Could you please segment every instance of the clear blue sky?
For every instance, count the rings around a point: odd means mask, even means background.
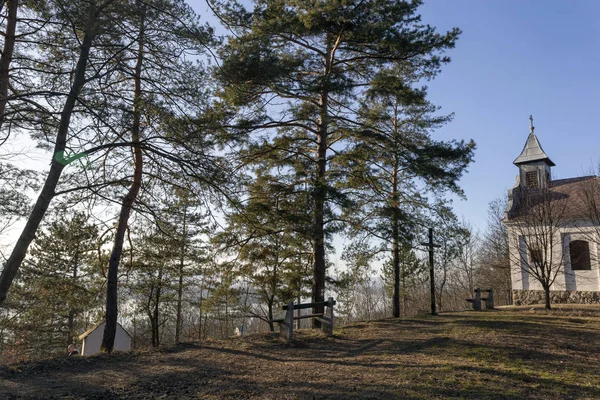
[[[425,2],[422,11],[423,21],[444,30],[456,26],[464,31],[451,54],[452,61],[435,81],[430,83],[430,99],[445,110],[456,114],[453,122],[435,134],[437,138],[473,138],[477,144],[475,162],[461,182],[468,198],[466,202],[455,201],[455,211],[480,228],[484,230],[488,203],[506,194],[506,190],[513,186],[518,169],[511,163],[521,152],[529,131],[529,114],[533,114],[536,133],[544,150],[555,163],[553,174],[557,179],[585,175],[600,158],[600,137],[597,126],[600,103],[600,27],[598,20],[600,1],[590,0],[567,1],[527,0],[478,1],[473,0],[431,0]]]
[[[456,112],[454,121],[433,135],[438,139],[474,139],[477,144],[475,162],[461,181],[468,201],[454,200],[456,213],[481,229],[485,229],[488,203],[502,196],[514,185],[517,169],[511,162],[519,155],[529,132],[529,115],[533,114],[536,133],[545,151],[556,164],[552,172],[557,179],[584,175],[600,158],[600,136],[596,127],[598,121],[595,117],[600,107],[600,25],[597,20],[600,13],[600,1],[592,0],[563,1],[551,0],[426,0],[421,12],[424,21],[444,31],[457,26],[463,31],[455,49],[449,53],[453,60],[435,80],[429,83],[431,101],[441,107],[443,112]],[[206,15],[208,8],[202,0],[192,0],[191,4],[198,13]]]

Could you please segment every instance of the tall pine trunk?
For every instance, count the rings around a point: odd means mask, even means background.
[[[393,296],[393,318],[399,318],[401,313],[400,306],[400,268],[399,245],[400,238],[399,237],[399,203],[398,182],[399,162],[398,157],[395,157],[393,166],[392,189],[392,256],[394,281]],[[398,103],[397,101],[395,106],[394,127],[394,139],[399,142],[399,134],[397,120],[396,116],[398,115]]]
[[[312,302],[320,302],[324,301],[325,280],[326,271],[325,254],[324,219],[325,199],[326,195],[325,190],[326,154],[327,144],[327,131],[326,112],[323,112],[320,133],[318,140],[317,157],[316,186],[314,192],[314,240],[313,244],[314,260],[312,291]],[[314,308],[314,313],[320,313],[324,312],[324,306]],[[313,318],[313,327],[320,328],[321,323]],[[327,102],[325,94],[324,99],[325,103]]]
[[[392,223],[392,227],[393,243],[392,242],[393,263],[394,285],[393,292],[393,318],[400,318],[400,268],[399,245],[399,222],[397,216],[398,215],[394,215]],[[393,210],[396,211],[396,208]]]
[[[5,110],[8,99],[8,92],[10,72],[10,65],[12,61],[16,38],[15,34],[17,22],[18,0],[7,0],[7,10],[6,29],[4,35],[4,45],[0,59],[0,128],[4,121]]]
[[[331,37],[327,34],[327,51],[324,60],[324,87],[321,93],[319,102],[320,108],[320,114],[318,124],[317,146],[316,153],[317,162],[316,169],[316,176],[314,192],[314,208],[313,245],[314,260],[312,290],[312,302],[320,302],[324,301],[325,281],[326,273],[325,250],[324,218],[326,195],[326,166],[327,144],[329,124],[329,92],[327,83],[331,72],[333,53],[333,46]],[[313,318],[312,323],[312,328],[321,328],[321,322]],[[313,313],[324,313],[324,307],[321,306],[313,308]]]
[[[151,314],[152,340],[152,347],[160,347],[160,308],[159,308],[161,296],[162,288],[162,282],[163,270],[161,266],[158,272],[158,276],[156,288],[155,293],[153,308]]]
[[[182,306],[183,284],[183,280],[185,257],[186,248],[187,230],[187,204],[185,204],[183,212],[183,223],[182,240],[180,252],[180,260],[178,275],[179,273],[178,280],[177,303],[176,325],[175,330],[175,343],[180,343],[181,338],[182,322]]]
[[[269,329],[272,332],[274,332],[273,313],[273,308],[275,296],[271,295],[268,299],[267,305],[268,309],[267,313]]]
[[[93,39],[96,35],[97,22],[102,8],[111,3],[107,1],[100,7],[92,7],[88,20],[87,27],[81,46],[72,86],[62,110],[49,172],[31,213],[8,259],[0,276],[0,306],[5,300],[13,280],[16,275],[30,245],[55,193],[55,190],[62,172],[66,164],[64,153],[67,143],[67,138],[71,117],[78,97],[85,83],[85,72]]]
[[[180,343],[181,339],[182,325],[182,308],[183,286],[183,279],[184,261],[182,255],[180,262],[178,274],[179,274],[178,279],[177,302],[176,320],[175,335],[175,342],[176,344]]]
[[[100,351],[109,353],[113,351],[117,325],[118,307],[117,301],[118,269],[122,253],[125,234],[128,227],[128,222],[132,208],[141,187],[143,166],[141,148],[137,146],[140,142],[141,98],[141,74],[144,50],[144,31],[145,17],[143,13],[141,17],[137,59],[135,70],[134,82],[133,119],[131,132],[132,136],[134,167],[134,173],[132,183],[122,202],[112,251],[108,267],[105,323],[105,327]]]
[[[74,342],[74,322],[76,313],[76,309],[75,309],[73,304],[70,304],[70,308],[68,317],[67,330],[68,330],[67,337],[67,346]],[[74,256],[72,276],[73,287],[75,287],[78,275],[79,253],[79,243],[76,247],[76,252]]]

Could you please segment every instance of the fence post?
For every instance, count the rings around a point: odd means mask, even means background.
[[[334,322],[334,301],[332,297],[328,297],[328,310],[330,323],[329,325],[328,336],[333,336]]]
[[[473,300],[473,309],[476,311],[481,311],[481,293],[480,288],[476,288],[475,291],[475,296]]]
[[[488,291],[488,293],[486,301],[486,309],[494,309],[494,305],[493,290],[491,287]]]
[[[287,340],[289,342],[291,342],[293,333],[293,328],[294,318],[293,314],[294,308],[294,301],[289,301],[284,319],[284,320],[280,325],[280,338]]]

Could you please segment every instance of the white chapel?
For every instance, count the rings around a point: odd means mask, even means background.
[[[513,162],[519,169],[515,185],[508,193],[508,203],[504,223],[507,228],[514,305],[544,303],[548,291],[551,303],[600,303],[600,176],[586,176],[567,179],[553,180],[551,170],[556,165],[544,151],[534,131],[533,119],[530,115],[530,132],[522,151]]]

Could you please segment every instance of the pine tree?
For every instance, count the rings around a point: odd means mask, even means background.
[[[414,294],[421,282],[421,278],[427,266],[416,255],[411,243],[402,243],[399,248],[399,308],[402,315],[406,315],[411,312],[410,308],[414,298]],[[382,278],[386,289],[386,293],[393,302],[396,285],[394,259],[392,258],[383,263]]]
[[[67,346],[75,341],[77,333],[81,333],[89,323],[88,318],[94,315],[99,306],[98,299],[101,295],[102,277],[98,267],[97,252],[100,245],[96,226],[88,222],[88,217],[81,213],[69,214],[63,211],[58,213],[48,227],[38,233],[25,264],[18,277],[15,289],[15,301],[19,308],[18,316],[20,328],[31,333],[25,341],[34,356],[64,353]]]
[[[177,295],[177,275],[178,271],[177,260],[178,249],[175,240],[155,228],[149,227],[138,238],[132,251],[134,255],[134,263],[130,266],[132,275],[130,286],[134,294],[134,298],[138,299],[137,309],[146,316],[150,327],[151,341],[152,347],[158,347],[162,342],[162,332],[169,321],[174,322],[175,306]]]
[[[69,22],[61,26],[70,26],[75,28],[74,37],[68,39],[77,43],[76,50],[71,55],[70,59],[74,61],[75,69],[69,68],[72,73],[71,79],[63,80],[58,86],[67,94],[62,101],[52,98],[46,99],[51,107],[49,111],[43,113],[45,117],[52,117],[53,123],[46,125],[44,121],[39,121],[34,118],[27,118],[28,124],[39,127],[42,134],[47,134],[49,128],[51,136],[55,138],[53,142],[46,146],[53,148],[53,153],[49,171],[33,208],[16,244],[8,257],[0,276],[0,305],[5,300],[13,280],[16,275],[39,226],[43,219],[52,199],[56,194],[56,190],[63,170],[67,163],[66,154],[71,118],[75,112],[76,104],[86,82],[86,74],[89,63],[92,44],[98,35],[102,15],[114,0],[107,0],[98,3],[90,1],[78,9],[79,3],[70,7],[55,7],[51,9],[54,13],[52,18],[57,17],[58,23],[50,24],[52,33],[60,31],[58,27],[66,18]],[[52,115],[52,105],[60,110],[60,118],[56,120],[56,115]],[[32,81],[43,86],[47,83],[45,79],[38,77]],[[25,109],[31,111],[31,115],[35,115],[38,110],[29,106]],[[41,30],[42,35],[50,34],[49,30]],[[67,72],[61,71],[60,76],[70,76]],[[49,93],[45,86],[40,93]],[[57,54],[49,51],[52,56]],[[25,76],[21,81],[26,82]],[[29,98],[28,104],[33,99]],[[32,70],[37,71],[37,67]]]
[[[204,103],[205,88],[197,87],[199,79],[204,76],[201,64],[188,62],[186,54],[201,54],[212,41],[212,30],[200,24],[197,17],[188,5],[178,0],[157,0],[152,2],[135,1],[127,11],[122,33],[134,38],[132,43],[123,45],[121,58],[123,72],[117,76],[123,83],[115,83],[115,88],[121,88],[121,108],[125,111],[115,114],[122,116],[123,128],[130,136],[126,146],[133,152],[132,180],[122,200],[108,269],[106,307],[106,321],[102,346],[102,351],[111,352],[113,348],[118,313],[117,296],[118,270],[123,249],[124,238],[130,216],[144,183],[143,178],[145,173],[152,178],[167,179],[165,175],[177,175],[202,181],[207,186],[218,184],[216,178],[212,183],[210,178],[221,172],[212,151],[210,135],[196,121]]]
[[[193,281],[202,275],[202,271],[207,263],[208,245],[208,235],[213,231],[208,222],[209,213],[205,209],[202,199],[198,198],[188,187],[176,187],[170,194],[167,189],[159,185],[163,199],[162,203],[163,208],[155,221],[157,228],[162,234],[164,239],[171,248],[169,252],[171,256],[164,261],[173,266],[172,278],[175,282],[173,286],[176,293],[175,298],[175,329],[174,339],[175,343],[180,343],[183,334],[184,305],[190,303],[188,291],[192,288]]]
[[[424,216],[429,210],[441,208],[443,203],[439,200],[444,191],[462,194],[457,182],[473,157],[474,143],[434,141],[430,136],[430,132],[450,121],[451,116],[436,116],[437,108],[426,100],[426,88],[415,89],[411,84],[422,76],[405,67],[395,66],[390,69],[381,71],[377,79],[373,81],[362,102],[359,114],[365,130],[355,137],[351,148],[340,161],[341,167],[348,170],[347,186],[351,187],[355,206],[349,211],[354,233],[376,237],[380,242],[382,249],[391,250],[394,275],[393,316],[400,317],[400,277],[401,271],[400,250],[402,246],[411,243],[415,228],[424,223]],[[428,194],[435,199],[428,200]]]
[[[215,238],[215,242],[225,249],[227,253],[236,255],[239,279],[248,282],[260,306],[258,311],[253,309],[249,310],[252,315],[268,323],[271,330],[274,330],[273,319],[276,305],[304,296],[304,288],[308,279],[306,266],[311,260],[309,229],[310,221],[307,202],[308,197],[302,186],[294,185],[295,181],[288,176],[276,176],[269,174],[268,166],[263,165],[254,171],[256,176],[247,186],[248,200],[227,217],[227,229]]]
[[[220,79],[228,85],[224,91],[224,98],[232,105],[253,108],[252,118],[240,119],[238,127],[278,132],[257,152],[262,155],[273,149],[287,153],[287,157],[301,156],[309,162],[307,173],[311,195],[313,217],[311,235],[314,257],[312,291],[312,301],[324,301],[326,269],[326,227],[336,216],[327,214],[336,209],[330,206],[344,200],[334,188],[339,173],[328,168],[329,163],[347,146],[347,139],[364,129],[357,117],[355,99],[374,80],[381,69],[398,62],[412,65],[424,75],[435,73],[448,59],[439,55],[453,46],[460,30],[455,29],[445,34],[438,34],[431,26],[421,24],[417,11],[420,1],[407,2],[391,0],[351,1],[332,0],[315,2],[305,2],[290,0],[256,0],[253,12],[247,12],[240,5],[228,6],[222,17],[235,33],[222,52],[224,62],[218,72]]]

